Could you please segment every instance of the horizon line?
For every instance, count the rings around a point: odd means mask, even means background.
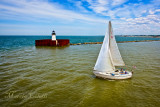
[[[157,35],[145,35],[147,34],[141,35],[143,34],[139,35],[138,34],[134,35],[129,35],[126,34],[122,35],[114,35],[117,36],[160,36],[160,35],[155,34]],[[53,36],[51,35],[25,35],[21,34],[23,35],[0,35],[1,36]],[[106,36],[104,35],[55,35],[58,36]]]

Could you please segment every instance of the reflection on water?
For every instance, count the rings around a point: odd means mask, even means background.
[[[13,49],[4,51],[0,51],[0,94],[1,98],[0,103],[1,106],[28,106],[41,107],[45,106],[60,107],[88,107],[86,106],[97,107],[97,106],[104,107],[108,106],[112,107],[116,106],[129,107],[133,107],[138,106],[147,107],[145,106],[154,107],[159,106],[160,97],[159,93],[160,85],[159,87],[160,81],[159,73],[160,68],[159,63],[160,65],[160,42],[138,42],[136,43],[119,43],[118,45],[123,58],[127,69],[131,70],[133,65],[137,67],[135,71],[132,79],[116,81],[114,80],[107,80],[99,79],[95,78],[92,72],[95,63],[101,46],[100,44],[86,45],[82,45],[63,47],[43,47],[27,46],[16,49]]]

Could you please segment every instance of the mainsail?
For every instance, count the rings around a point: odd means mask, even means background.
[[[94,70],[101,72],[111,72],[115,70],[115,66],[123,66],[125,65],[123,61],[116,43],[115,38],[113,34],[111,23],[109,20],[108,32],[110,33],[108,33],[106,32],[103,42],[99,55],[97,59],[97,61],[95,65]]]

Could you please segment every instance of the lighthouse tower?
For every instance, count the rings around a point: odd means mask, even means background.
[[[56,40],[56,34],[54,30],[52,32],[52,40]]]

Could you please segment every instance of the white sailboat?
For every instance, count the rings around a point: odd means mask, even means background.
[[[106,79],[127,79],[132,77],[132,72],[127,71],[123,71],[123,69],[119,70],[116,70],[115,66],[125,66],[125,65],[122,58],[120,53],[116,42],[115,37],[113,34],[112,25],[111,26],[111,21],[109,21],[108,32],[108,33],[106,32],[101,49],[95,65],[93,73],[97,76],[95,77],[100,77]]]

